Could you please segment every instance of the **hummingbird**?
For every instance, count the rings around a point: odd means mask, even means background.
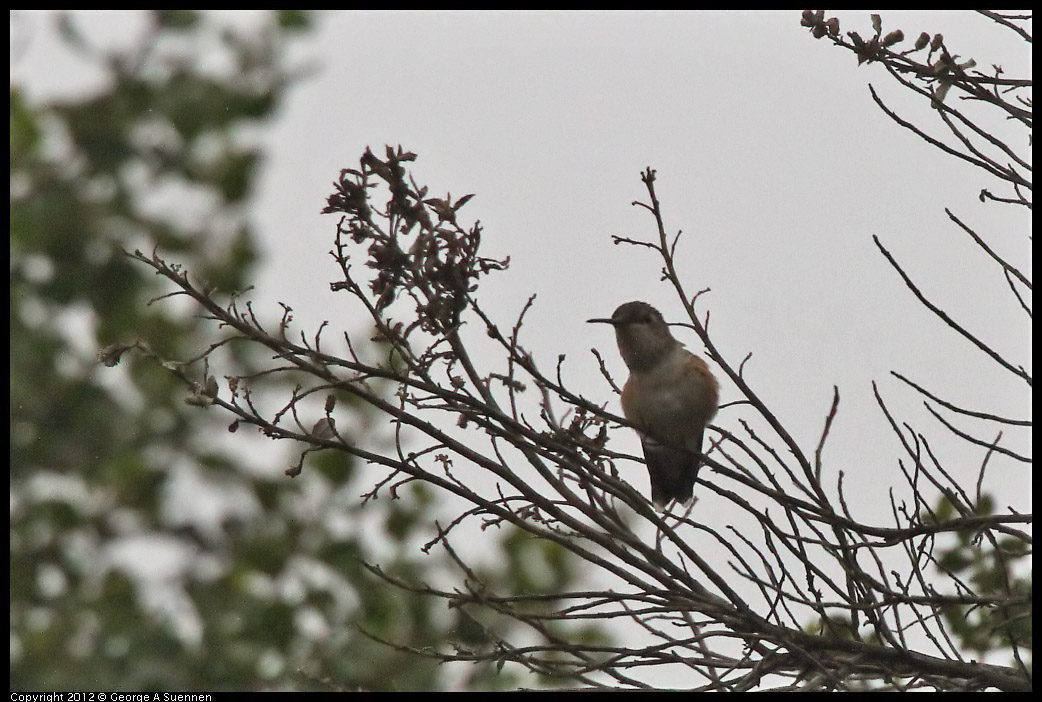
[[[662,509],[673,499],[683,504],[691,500],[698,470],[701,463],[704,430],[718,410],[719,386],[704,360],[688,351],[672,334],[661,313],[651,305],[641,301],[633,301],[620,305],[609,318],[594,318],[587,322],[611,324],[614,328],[619,351],[629,371],[629,376],[622,390],[621,401],[624,416],[638,431],[650,477],[652,501]]]

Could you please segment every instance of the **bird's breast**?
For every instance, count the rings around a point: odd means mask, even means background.
[[[632,373],[623,390],[622,401],[624,415],[643,431],[664,442],[677,445],[684,445],[698,435],[716,412],[718,395],[716,383],[703,362],[688,352],[684,351],[648,372]]]

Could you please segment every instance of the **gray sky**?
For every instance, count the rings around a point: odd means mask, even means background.
[[[654,166],[668,227],[685,231],[676,261],[691,293],[710,286],[699,305],[712,311],[711,331],[719,348],[734,362],[753,351],[747,375],[806,446],[815,445],[835,383],[843,399],[827,456],[880,500],[889,484],[878,473],[892,470],[895,444],[871,395],[872,378],[897,391],[892,368],[962,404],[1028,416],[1023,389],[918,304],[870,241],[875,233],[944,309],[1019,362],[1028,364],[1029,330],[1009,303],[1006,282],[942,211],[947,206],[1016,261],[1028,262],[1027,218],[1011,208],[980,204],[976,194],[991,181],[893,124],[872,102],[866,85],[871,81],[891,106],[928,120],[934,115],[909,101],[878,65],[857,67],[853,55],[811,38],[795,13],[344,13],[328,17],[311,56],[325,65],[320,75],[294,92],[270,142],[274,147],[258,212],[273,257],[259,288],[294,296],[299,320],[333,318],[343,302],[328,293],[318,271],[336,272],[327,254],[335,221],[317,214],[340,167],[354,165],[366,145],[400,144],[420,155],[414,172],[435,193],[478,194],[460,213],[483,222],[485,255],[512,257],[511,271],[485,279],[486,302],[510,321],[533,291],[539,295],[528,329],[528,344],[546,366],[567,353],[569,370],[587,397],[610,397],[587,350],[596,344],[622,374],[610,330],[582,323],[630,299],[647,299],[677,322],[680,314],[669,287],[658,282],[660,265],[646,251],[611,244],[611,234],[651,238],[655,223],[630,201],[644,197],[639,172]],[[884,31],[901,27],[911,42],[920,31],[942,32],[950,49],[1022,76],[1030,53],[971,13],[884,13]],[[843,29],[872,33],[867,12],[839,14]],[[924,416],[919,399],[900,390],[893,399],[917,421]],[[722,401],[737,399],[725,385]]]
[[[894,369],[957,404],[1017,417],[1031,416],[1025,389],[918,304],[871,242],[877,234],[932,300],[1015,362],[1030,366],[1030,333],[999,272],[944,214],[946,206],[1010,259],[1029,267],[1028,216],[1009,207],[978,202],[984,186],[1001,195],[986,174],[944,155],[893,123],[872,103],[869,82],[892,108],[938,134],[936,116],[906,95],[878,65],[857,66],[853,55],[809,36],[798,11],[665,13],[621,12],[342,12],[325,15],[298,58],[316,63],[321,71],[291,91],[279,120],[260,136],[270,149],[254,213],[268,254],[254,298],[272,307],[278,299],[293,306],[299,327],[314,329],[324,318],[345,329],[362,330],[364,321],[327,288],[338,272],[329,252],[337,218],[318,214],[340,169],[354,166],[365,147],[398,144],[420,155],[413,172],[435,195],[477,193],[461,211],[461,223],[481,219],[486,256],[512,258],[510,271],[484,279],[481,298],[506,327],[532,292],[539,294],[527,328],[527,346],[547,370],[563,352],[574,389],[618,412],[618,402],[600,377],[589,347],[601,348],[617,378],[625,376],[609,328],[583,324],[633,298],[652,302],[672,321],[681,321],[679,306],[659,278],[660,265],[646,250],[611,245],[612,234],[651,239],[655,222],[630,201],[646,196],[638,174],[648,165],[658,170],[658,190],[669,230],[684,229],[676,261],[690,293],[709,287],[698,308],[712,311],[710,332],[722,353],[735,364],[752,351],[745,375],[808,453],[813,452],[836,384],[843,398],[825,458],[830,483],[842,469],[855,515],[874,524],[889,525],[888,489],[904,485],[895,462],[901,450],[872,397],[871,380],[877,380],[898,415],[929,435],[956,475],[973,482],[985,452],[954,441],[925,411],[918,396],[887,374]],[[944,33],[948,48],[984,68],[999,62],[1012,77],[1030,76],[1030,50],[1008,32],[969,12],[887,12],[883,31],[902,28],[909,46],[920,31]],[[11,72],[35,96],[84,87],[72,65],[55,56],[40,15],[29,14],[38,32]],[[1005,464],[998,505],[1030,511],[1029,470]],[[843,30],[871,34],[869,11],[837,13]],[[133,18],[118,12],[102,19],[116,38],[133,26]],[[722,410],[715,423],[734,432],[748,409]],[[677,331],[692,352],[702,352],[694,333]],[[708,504],[702,512],[723,524],[729,517]],[[637,452],[636,437],[620,436],[618,447]],[[724,382],[722,402],[737,400],[736,390]],[[638,488],[647,491],[647,477],[631,473]]]

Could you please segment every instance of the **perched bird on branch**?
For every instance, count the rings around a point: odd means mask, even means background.
[[[619,351],[630,373],[621,395],[623,414],[639,431],[650,476],[652,501],[663,508],[673,499],[683,503],[690,501],[700,463],[704,430],[717,411],[719,398],[718,383],[703,360],[685,349],[673,336],[660,312],[646,302],[634,301],[619,306],[610,318],[589,319],[589,323],[604,323],[614,326]]]

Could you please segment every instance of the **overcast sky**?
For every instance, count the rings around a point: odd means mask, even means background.
[[[1030,417],[1029,396],[1018,383],[918,304],[871,242],[876,234],[936,303],[1015,362],[1030,367],[1030,332],[998,270],[943,213],[946,206],[1005,255],[1029,270],[1029,219],[1020,211],[976,199],[982,187],[997,188],[983,173],[935,150],[893,123],[871,102],[869,82],[890,106],[938,133],[935,115],[900,90],[879,65],[857,66],[854,55],[810,36],[796,11],[781,12],[467,12],[342,12],[325,15],[296,56],[321,70],[290,92],[282,114],[263,137],[269,149],[255,214],[267,256],[255,299],[290,303],[302,329],[328,319],[349,330],[364,324],[327,285],[338,276],[330,251],[337,218],[318,214],[341,168],[354,166],[365,147],[396,143],[420,155],[413,172],[436,195],[477,194],[461,211],[461,223],[482,220],[486,256],[512,258],[511,269],[484,280],[481,298],[506,326],[533,292],[539,295],[528,326],[527,343],[545,369],[567,354],[566,375],[584,395],[620,411],[588,350],[603,350],[616,377],[625,377],[609,328],[583,324],[631,299],[648,300],[675,322],[682,313],[650,252],[611,244],[611,235],[651,239],[655,222],[630,202],[646,196],[638,175],[648,165],[658,170],[658,190],[669,230],[684,229],[676,262],[690,293],[709,287],[698,308],[712,311],[711,335],[732,364],[753,352],[744,374],[808,452],[814,449],[836,384],[843,400],[825,457],[827,474],[845,470],[855,514],[875,524],[889,522],[888,488],[903,484],[895,462],[900,449],[872,397],[871,381],[876,379],[903,418],[936,437],[955,474],[973,480],[985,453],[947,440],[915,394],[887,375],[894,369],[961,405],[1021,418]],[[901,27],[910,44],[921,31],[944,33],[948,49],[985,67],[998,62],[1013,77],[1031,76],[1029,45],[970,12],[883,12],[884,32]],[[68,73],[36,14],[37,34],[11,71],[33,97],[67,89]],[[1030,510],[1027,469],[1010,473],[997,504]],[[843,30],[871,34],[869,11],[837,13]],[[133,25],[133,19],[117,12],[103,21],[115,35]],[[715,420],[721,427],[740,430],[726,408]],[[692,352],[702,352],[694,333],[677,330]],[[723,383],[722,402],[737,400],[735,388]]]
[[[353,164],[367,145],[400,144],[420,155],[414,171],[434,192],[477,193],[462,212],[484,224],[486,255],[513,257],[510,272],[485,279],[486,301],[510,321],[533,291],[538,295],[527,342],[546,366],[565,352],[570,372],[588,397],[611,397],[587,349],[604,348],[618,375],[625,375],[609,329],[583,324],[630,299],[648,300],[677,322],[681,311],[648,251],[612,245],[610,236],[653,237],[655,223],[631,201],[645,197],[639,174],[647,166],[655,167],[668,228],[685,230],[676,261],[691,293],[709,286],[700,308],[711,310],[714,341],[733,362],[753,352],[746,373],[806,447],[817,441],[834,385],[840,385],[842,403],[829,456],[883,500],[897,446],[871,396],[871,379],[894,391],[912,420],[922,420],[921,402],[886,375],[893,368],[965,405],[1029,416],[1024,388],[917,304],[870,240],[875,233],[942,307],[1018,362],[1029,365],[1029,331],[1000,274],[942,211],[947,206],[1016,261],[1029,265],[1027,218],[1011,208],[979,203],[977,194],[992,181],[898,127],[871,102],[869,81],[891,105],[927,120],[934,115],[894,86],[880,66],[857,66],[854,56],[811,37],[795,13],[347,13],[328,16],[312,54],[324,71],[294,92],[270,142],[274,146],[257,213],[272,255],[260,289],[294,296],[300,320],[334,318],[344,302],[330,294],[316,272],[336,273],[328,253],[335,218],[318,214],[338,169]],[[884,13],[884,30],[943,32],[952,51],[1024,76],[1031,56],[1024,43],[971,13]],[[844,29],[872,33],[868,12],[838,14]],[[972,474],[983,452],[965,465]],[[725,385],[722,401],[737,399]],[[1024,494],[1015,479],[1011,495]]]

